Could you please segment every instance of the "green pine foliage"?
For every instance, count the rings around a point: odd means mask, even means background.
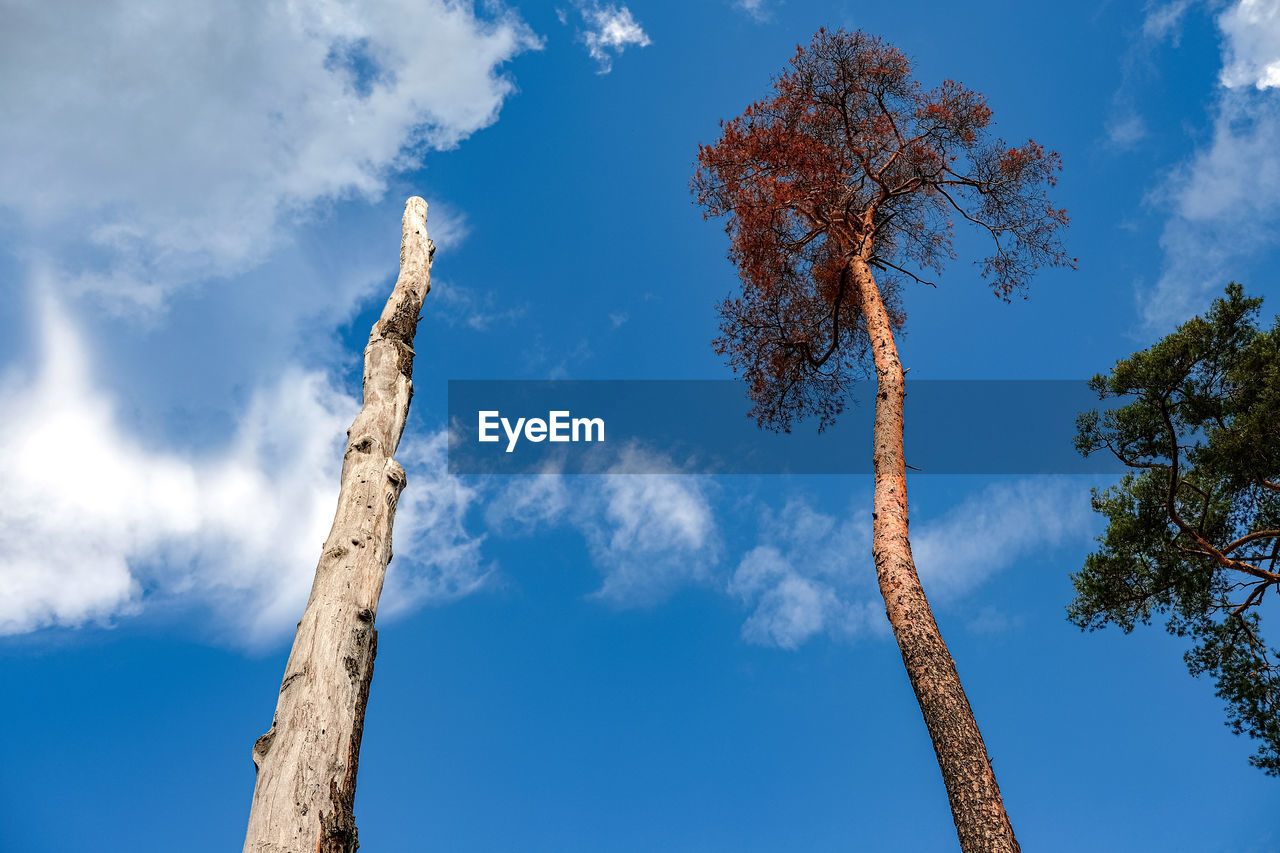
[[[1261,617],[1280,599],[1280,315],[1269,332],[1256,325],[1262,299],[1245,297],[1242,286],[1232,283],[1204,316],[1192,319],[1148,349],[1117,362],[1110,374],[1095,376],[1090,384],[1102,400],[1117,399],[1123,406],[1080,414],[1076,447],[1083,455],[1109,450],[1131,469],[1114,487],[1093,491],[1093,507],[1109,521],[1099,547],[1073,577],[1076,595],[1067,612],[1071,621],[1087,631],[1113,624],[1128,632],[1160,615],[1171,633],[1191,639],[1185,659],[1193,676],[1210,675],[1227,707],[1228,726],[1259,742],[1251,762],[1271,775],[1280,775],[1280,651],[1266,644]]]

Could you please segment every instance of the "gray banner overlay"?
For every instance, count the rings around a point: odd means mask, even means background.
[[[751,406],[742,383],[730,380],[576,380],[566,381],[452,380],[448,383],[449,471],[456,474],[616,473],[763,474],[871,474],[874,382],[857,385],[836,424],[819,433],[816,421],[798,422],[787,435],[759,428],[747,414]],[[905,443],[907,464],[925,474],[1113,474],[1125,469],[1110,453],[1098,452],[1086,460],[1072,447],[1078,413],[1105,407],[1081,380],[918,380],[907,382]]]

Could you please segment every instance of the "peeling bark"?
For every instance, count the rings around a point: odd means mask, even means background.
[[[852,270],[868,332],[877,379],[874,437],[873,557],[887,615],[929,733],[944,782],[963,853],[1017,853],[1020,849],[1004,806],[985,745],[948,649],[937,626],[914,565],[909,536],[903,425],[905,378],[894,340],[891,322],[869,267],[862,259],[853,261]]]
[[[412,394],[413,341],[423,301],[430,289],[430,272],[434,247],[426,233],[427,203],[416,196],[407,201],[403,219],[399,277],[378,321],[374,324],[364,356],[363,407],[348,431],[336,515],[318,564],[311,593],[297,630],[280,689],[271,730],[259,738],[251,751],[257,774],[243,853],[352,853],[359,847],[353,811],[360,744],[377,643],[374,623],[388,563],[392,556],[392,530],[396,506],[406,481],[404,468],[393,458],[403,432]]]

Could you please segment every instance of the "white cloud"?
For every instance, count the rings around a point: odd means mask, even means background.
[[[0,429],[12,437],[10,452],[0,457],[0,634],[100,622],[166,603],[212,609],[216,627],[244,645],[266,642],[287,634],[305,603],[319,549],[332,518],[344,432],[358,406],[319,373],[290,369],[252,396],[225,447],[201,455],[168,450],[129,424],[97,384],[80,337],[54,301],[47,299],[39,313],[43,353],[35,375],[8,374],[0,388],[9,404],[0,414]],[[619,606],[649,605],[688,584],[724,589],[751,609],[742,631],[749,641],[795,648],[822,631],[842,637],[886,630],[870,557],[870,518],[864,510],[829,516],[798,500],[760,518],[758,545],[739,560],[730,578],[718,573],[723,545],[712,505],[713,483],[709,478],[672,473],[629,476],[618,471],[655,468],[628,456],[599,476],[568,478],[554,472],[495,484],[460,480],[445,473],[446,436],[442,433],[400,448],[410,479],[398,510],[393,560],[382,610],[391,617],[426,602],[450,600],[483,588],[495,573],[482,554],[484,538],[468,531],[469,514],[487,500],[486,520],[495,535],[532,533],[544,526],[569,524],[579,530],[602,580],[594,598]],[[945,602],[1023,556],[1065,541],[1088,529],[1087,501],[1075,482],[1042,480],[992,486],[943,516],[915,527],[917,563],[931,593]]]
[[[448,432],[441,430],[424,439],[403,443],[396,457],[406,467],[407,483],[397,508],[393,541],[396,555],[389,567],[380,613],[393,616],[406,612],[425,602],[441,602],[459,598],[484,588],[497,570],[481,555],[484,536],[471,534],[467,527],[468,514],[481,503],[482,495],[478,486],[467,484],[447,471]]]
[[[835,516],[816,511],[803,501],[791,500],[777,516],[766,514],[760,522],[760,543],[742,558],[727,589],[753,610],[742,627],[743,637],[752,642],[794,649],[820,633],[847,638],[866,633],[884,634],[888,628],[872,562],[870,513],[861,509]],[[1073,479],[1038,478],[991,485],[961,502],[942,516],[913,525],[912,548],[918,572],[933,605],[945,605],[978,587],[986,578],[1029,556],[1071,542],[1086,542],[1093,529],[1087,490]],[[973,630],[986,630],[995,618],[980,622]],[[1016,617],[1006,617],[1007,624],[1016,624]]]
[[[626,6],[616,6],[612,4],[601,4],[595,0],[578,4],[584,28],[579,34],[590,55],[599,64],[598,73],[606,74],[611,71],[614,58],[619,55],[629,46],[645,47],[651,44],[651,40]]]
[[[990,576],[1030,555],[1074,541],[1085,542],[1093,535],[1095,524],[1087,487],[1073,477],[1042,477],[994,483],[966,499],[939,517],[929,519],[912,530],[912,548],[917,570],[931,600],[941,602],[960,597],[979,585]]]
[[[789,649],[796,648],[811,636],[823,630],[827,623],[841,607],[841,603],[832,587],[797,574],[777,550],[767,547],[755,549],[742,561],[735,576],[735,587],[747,596],[758,591],[760,597],[755,610],[743,626],[743,635],[753,641]]]
[[[985,605],[971,618],[967,621],[966,626],[969,631],[977,635],[990,636],[1012,633],[1020,630],[1025,626],[1026,620],[1021,614],[1013,615],[1007,614],[994,605]]]
[[[1251,86],[1261,89],[1280,87],[1280,4],[1273,0],[1241,0],[1218,17],[1218,23],[1224,37],[1224,66],[1220,77],[1222,84],[1228,87]]]
[[[22,4],[0,28],[0,209],[15,239],[9,248],[29,269],[35,298],[53,282],[67,305],[87,291],[129,317],[105,316],[94,302],[79,320],[99,352],[47,359],[35,377],[10,371],[0,423],[30,434],[19,399],[50,412],[73,493],[63,493],[26,464],[12,463],[0,494],[34,496],[0,510],[0,581],[11,593],[0,606],[0,632],[100,621],[169,595],[213,604],[235,629],[262,638],[296,621],[332,514],[342,435],[355,406],[320,373],[287,365],[334,361],[336,329],[394,273],[399,199],[377,216],[344,216],[340,228],[327,220],[330,211],[378,200],[396,172],[417,166],[427,150],[449,148],[492,122],[515,84],[501,73],[504,63],[539,42],[515,15],[487,3],[485,18],[456,0],[325,0],[212,7],[112,0],[90,4]],[[412,600],[460,594],[486,575],[473,541],[457,534],[456,519],[474,497],[424,461],[401,505],[400,546],[424,535],[412,518],[433,517],[452,540],[431,540],[432,563],[397,559],[390,581]],[[170,411],[236,430],[229,443],[204,426],[194,444],[218,444],[217,456],[167,450]],[[467,237],[464,215],[433,201],[430,234],[444,251]],[[31,324],[43,327],[51,354],[79,340],[57,311],[47,310]],[[185,299],[171,298],[185,284],[221,279]],[[122,369],[89,377],[83,367],[92,360]],[[146,425],[144,439],[116,410]],[[19,302],[17,278],[3,286]]]
[[[871,513],[858,509],[838,517],[817,511],[802,500],[792,498],[777,515],[765,508],[761,511],[758,536],[760,543],[742,557],[728,585],[728,591],[753,610],[741,630],[747,641],[794,650],[815,635],[825,632],[846,637],[869,631],[878,632],[887,627],[883,619],[883,606],[876,598],[875,574],[871,558]]]
[[[1148,3],[1143,24],[1143,32],[1146,37],[1155,39],[1176,38],[1182,21],[1195,0],[1173,0],[1173,2],[1161,3]]]
[[[1253,253],[1276,245],[1275,233],[1280,221],[1280,94],[1280,3],[1273,0],[1240,0],[1229,5],[1216,19],[1222,36],[1223,64],[1219,79],[1222,86],[1211,109],[1212,136],[1187,161],[1174,170],[1153,197],[1171,210],[1161,237],[1164,261],[1160,277],[1154,286],[1138,294],[1144,323],[1149,330],[1162,331],[1207,308],[1208,300],[1235,276],[1231,271]]]
[[[868,569],[870,560],[858,560],[856,554],[846,555],[847,567],[839,578],[831,576],[823,578],[807,573],[806,564],[772,546],[766,545],[754,548],[743,557],[729,585],[729,592],[754,607],[742,628],[743,637],[754,643],[794,650],[815,635],[827,631],[838,636],[852,636],[867,631],[882,633],[887,626],[883,621],[883,609],[865,589],[849,596],[850,591],[861,586],[855,572]]]
[[[512,478],[490,501],[485,517],[492,530],[507,535],[529,535],[546,526],[570,524],[582,534],[593,564],[603,577],[594,597],[618,606],[641,606],[655,603],[682,585],[709,583],[719,562],[722,545],[712,506],[710,478],[672,473],[625,474],[618,471],[676,469],[664,459],[637,459],[638,450],[627,447],[615,463],[598,475],[569,478],[553,471],[538,475]]]
[[[110,399],[96,388],[82,342],[55,302],[47,298],[40,310],[43,357],[34,377],[8,373],[0,390],[8,402],[0,416],[0,428],[14,440],[9,452],[0,458],[0,634],[15,634],[53,625],[76,626],[134,612],[150,601],[176,600],[213,607],[234,643],[251,644],[279,638],[296,622],[308,594],[316,561],[334,513],[344,434],[358,403],[333,389],[321,373],[285,369],[274,387],[261,388],[251,399],[226,450],[210,456],[187,456],[157,448],[118,417]],[[475,496],[442,474],[441,438],[417,452],[406,444],[410,482],[401,511],[396,572],[390,585],[414,600],[461,595],[484,579],[477,543],[461,526],[461,517]],[[426,561],[405,560],[417,544]]]
[[[1272,213],[1280,202],[1274,191],[1280,187],[1280,136],[1275,135],[1280,126],[1280,110],[1256,103],[1251,96],[1225,95],[1214,120],[1213,135],[1208,146],[1175,175],[1173,199],[1178,217],[1193,223],[1213,223],[1235,218],[1247,222]]]
[[[708,478],[675,474],[610,474],[599,479],[599,494],[591,500],[603,502],[603,518],[585,518],[583,526],[594,563],[606,573],[597,597],[619,604],[649,603],[660,598],[681,584],[707,582],[718,559],[719,548],[714,517],[707,494]],[[625,469],[635,465],[625,458],[618,466]]]
[[[1109,143],[1117,149],[1126,150],[1134,148],[1137,144],[1149,135],[1145,120],[1139,115],[1132,111],[1131,105],[1117,105],[1114,116],[1108,123],[1106,129]]]
[[[432,297],[437,304],[431,314],[438,317],[448,324],[454,326],[462,325],[479,332],[486,332],[496,325],[510,325],[522,317],[527,311],[526,305],[501,305],[492,291],[486,291],[482,294],[451,281],[433,279]]]
[[[1162,272],[1155,286],[1141,294],[1143,318],[1150,330],[1165,331],[1177,323],[1207,309],[1209,300],[1239,273],[1233,273],[1247,256],[1276,244],[1275,231],[1280,218],[1280,100],[1250,92],[1225,91],[1214,110],[1212,139],[1169,177],[1158,196],[1172,209],[1159,241],[1165,256]]]
[[[514,84],[500,73],[501,65],[539,42],[510,12],[480,20],[469,4],[444,0],[312,0],[308,2],[220,5],[115,0],[74,5],[29,3],[8,12],[0,36],[0,157],[0,199],[24,217],[35,251],[60,260],[70,287],[106,292],[113,299],[155,308],[170,290],[184,283],[239,272],[259,262],[292,224],[325,199],[381,197],[388,173],[417,165],[425,149],[450,147],[493,121]]]
[[[509,534],[529,535],[542,525],[553,525],[561,522],[570,508],[572,499],[564,477],[554,470],[539,475],[512,477],[487,504],[485,515],[486,522],[491,529]]]
[[[737,0],[736,6],[758,21],[764,21],[768,19],[765,0]]]

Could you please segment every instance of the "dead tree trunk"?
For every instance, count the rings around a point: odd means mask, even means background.
[[[886,612],[931,739],[946,789],[963,853],[1016,853],[1020,850],[1003,803],[986,748],[952,658],[937,626],[914,565],[909,539],[904,442],[905,373],[898,356],[890,319],[870,269],[864,260],[854,260],[853,273],[867,329],[877,377],[874,435],[873,557]]]
[[[313,586],[288,659],[271,728],[254,745],[252,753],[257,775],[243,853],[352,853],[358,846],[353,806],[364,717],[376,651],[375,615],[392,551],[392,528],[397,502],[406,480],[402,466],[393,458],[404,428],[412,394],[413,341],[423,300],[429,290],[433,246],[426,233],[427,203],[415,196],[407,201],[403,219],[399,277],[378,322],[374,324],[364,356],[363,407],[348,431],[336,515],[318,563]]]

